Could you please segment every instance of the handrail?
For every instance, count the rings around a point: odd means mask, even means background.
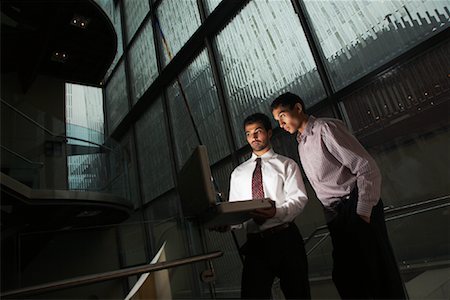
[[[66,143],[68,139],[71,139],[95,145],[106,149],[110,151],[114,150],[113,149],[104,145],[83,139],[75,137],[69,137],[65,135],[63,135],[57,134],[48,129],[34,120],[30,117],[4,100],[0,98],[1,103],[7,106],[14,111],[33,124],[41,129],[45,132],[54,137],[65,139],[64,140]]]
[[[408,217],[414,215],[445,207],[450,206],[450,202],[445,202],[447,203],[433,205],[426,207],[427,205],[442,201],[443,200],[450,199],[450,194],[445,196],[439,197],[423,201],[394,208],[389,207],[385,208],[385,221],[388,222],[394,220]],[[305,245],[314,237],[321,237],[321,239],[308,251],[307,256],[311,253],[322,243],[323,243],[330,234],[329,232],[318,235],[316,233],[323,230],[328,229],[327,225],[321,225],[316,228],[308,237],[303,240]],[[424,208],[415,210],[408,212],[407,211],[411,209],[415,209],[417,207],[422,207],[425,206]],[[398,215],[388,216],[398,212],[402,212]]]
[[[205,254],[183,258],[167,262],[162,262],[153,264],[149,264],[133,267],[112,271],[82,276],[64,280],[32,286],[8,291],[1,294],[0,297],[14,297],[35,294],[57,290],[105,281],[144,273],[153,272],[161,270],[212,259],[220,257],[223,255],[223,251],[216,251]]]
[[[93,189],[89,189],[89,191],[92,191],[101,192],[105,190],[110,187],[113,183],[113,182],[125,174],[119,173],[121,174],[116,175],[115,177],[111,179],[105,184],[102,187]],[[76,191],[84,191],[87,189],[79,188],[73,188],[69,190]]]
[[[39,167],[43,167],[44,165],[44,163],[42,162],[36,162],[32,161],[18,153],[2,145],[0,145],[1,148],[10,153],[16,156],[30,164],[34,165],[38,165]]]

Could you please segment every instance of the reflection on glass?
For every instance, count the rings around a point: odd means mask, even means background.
[[[144,202],[148,202],[170,189],[174,186],[172,175],[171,161],[169,151],[169,146],[167,138],[167,131],[165,126],[164,115],[161,99],[157,99],[152,104],[136,123],[135,129],[136,131],[136,142],[138,157],[138,162],[142,187]]]
[[[110,134],[121,121],[128,111],[128,102],[126,90],[125,71],[123,62],[121,63],[106,86],[106,95],[105,99],[106,109],[106,113],[108,124],[108,130]]]
[[[298,17],[289,1],[251,1],[217,37],[217,44],[222,71],[224,73],[225,89],[230,104],[233,126],[240,146],[246,145],[242,131],[242,122],[246,116],[257,111],[270,113],[269,105],[276,96],[285,91],[291,91],[300,95],[304,100],[307,107],[319,101],[326,96]]]
[[[156,56],[154,44],[152,26],[151,22],[147,22],[147,23],[133,44],[129,52],[129,57],[133,105],[140,98],[158,75]]]
[[[80,138],[97,143],[103,143],[104,124],[102,90],[98,88],[76,84],[66,83],[66,135],[72,137]],[[71,143],[75,144],[83,142],[73,140]],[[83,128],[88,130],[82,131]]]
[[[127,42],[129,42],[135,33],[137,29],[142,22],[146,15],[149,11],[149,2],[146,0],[125,0],[124,3],[125,24],[125,28],[127,35]]]
[[[224,125],[216,89],[206,51],[205,49],[193,62],[187,69],[183,71],[179,77],[180,82],[175,81],[168,87],[168,96],[177,157],[179,162],[178,166],[181,167],[188,158],[194,149],[199,143],[196,135],[185,104],[184,95],[192,112],[195,124],[198,130],[203,143],[207,146],[210,163],[213,163],[225,156],[230,152],[225,133]],[[179,82],[183,90],[181,92]]]
[[[203,254],[203,251],[191,252],[193,249],[202,247],[200,240],[192,238],[197,231],[198,233],[198,228],[187,231],[187,222],[181,220],[179,208],[179,200],[175,192],[170,192],[150,203],[146,208],[145,212],[146,222],[148,225],[148,229],[151,233],[153,249],[154,252],[152,256],[159,250],[161,246],[165,243],[165,250],[164,254],[166,261],[171,261],[187,257],[194,254]],[[194,264],[190,264],[166,270],[168,277],[162,284],[167,284],[170,277],[170,287],[169,291],[172,297],[168,294],[162,295],[157,295],[157,299],[178,299],[182,298],[197,299],[201,298],[196,291],[193,278],[199,278]],[[192,237],[187,242],[188,234]]]
[[[222,257],[214,260],[214,264],[217,275],[216,285],[216,289],[222,290],[221,297],[228,298],[239,298],[240,294],[235,292],[240,290],[240,286],[242,267],[242,263],[239,257],[238,250],[232,238],[231,234],[227,234],[204,230],[208,249],[220,249],[225,253]],[[212,175],[217,184],[219,191],[223,193],[224,199],[228,200],[229,182],[230,176],[233,169],[233,165],[231,161],[212,168]],[[240,230],[235,233],[240,237],[243,233],[245,236],[245,230]],[[240,239],[239,242],[243,243],[246,239]]]
[[[233,165],[231,161],[227,161],[226,163],[221,163],[219,167],[215,167],[211,169],[212,175],[216,183],[219,193],[220,191],[223,195],[223,199],[228,200],[228,197],[230,176],[233,170],[234,170]]]
[[[117,51],[114,59],[112,63],[105,76],[104,81],[108,79],[123,53],[122,33],[121,26],[121,16],[120,5],[117,4],[117,1],[105,0],[95,0],[102,8],[107,14],[113,24],[117,37]]]
[[[341,106],[354,133],[367,148],[378,164],[383,180],[381,197],[385,206],[398,209],[393,219],[390,213],[394,210],[386,209],[386,219],[391,242],[403,274],[410,280],[414,272],[433,276],[433,284],[442,279],[437,277],[442,270],[435,270],[446,263],[449,257],[448,224],[450,189],[448,184],[450,159],[448,148],[450,137],[448,110],[450,83],[448,79],[448,71],[450,42],[445,42],[388,71],[342,99]],[[449,295],[443,296],[416,294],[417,289],[408,289],[410,298],[424,299],[439,298],[447,299]],[[407,288],[420,286],[424,290],[431,291],[425,282],[416,283],[424,278],[420,275],[405,284]],[[401,212],[400,206],[409,206],[408,210]]]
[[[208,13],[210,13],[219,5],[222,0],[206,0],[205,5],[206,3],[206,9]]]
[[[134,213],[126,222],[122,223],[118,227],[120,238],[119,240],[120,244],[122,267],[133,266],[148,263],[148,261],[145,249],[146,241],[145,242],[146,236],[144,227],[145,225],[141,211]]]
[[[160,32],[159,37],[161,40],[161,31],[164,36],[162,43],[163,62],[165,66],[170,62],[171,58],[178,52],[199,26],[201,22],[196,0],[185,0],[181,1],[177,0],[163,0],[157,9],[157,17],[160,26],[156,29]]]
[[[343,98],[340,104],[351,128],[356,135],[367,140],[371,133],[379,132],[384,130],[392,136],[399,135],[403,132],[409,134],[415,132],[425,131],[427,127],[432,128],[434,123],[446,124],[448,120],[448,114],[440,113],[448,110],[446,107],[450,85],[447,66],[450,65],[450,58],[448,54],[450,50],[450,43],[446,42],[399,66],[384,73],[362,87]],[[387,129],[396,125],[410,122],[410,126],[404,126],[397,130],[392,131]],[[415,119],[420,119],[421,126],[416,125]]]
[[[336,89],[342,88],[365,74],[409,49],[420,42],[449,27],[449,0],[428,0],[420,1],[412,0],[376,1],[326,1],[304,0],[304,5],[311,20],[326,60],[326,64],[330,73],[332,81]]]
[[[331,237],[328,234],[328,231],[325,231],[315,236],[305,245],[305,249],[307,253],[310,252],[308,255],[308,265],[309,275],[310,279],[323,277],[324,276],[331,276],[332,272],[333,263],[332,254],[333,246],[332,248]],[[327,237],[324,235],[328,235]]]
[[[112,149],[114,143],[109,139],[105,144],[104,129],[104,123],[102,90],[98,88],[74,84],[66,83],[66,134],[69,138],[67,140],[67,177],[68,189],[75,190],[115,193],[116,195],[125,196],[125,182],[126,180],[123,169],[123,161],[122,154],[117,145]],[[107,147],[102,147],[99,145],[107,145]]]
[[[443,207],[431,207],[429,211],[424,211],[415,215],[407,216],[400,216],[400,218],[387,218],[387,226],[391,236],[391,242],[399,263],[404,270],[417,264],[433,265],[447,261],[450,257],[450,243],[448,243],[448,216],[450,209],[448,205]]]
[[[130,199],[132,204],[134,208],[138,208],[141,204],[139,193],[139,182],[137,172],[137,168],[138,168],[135,155],[133,155],[134,151],[132,140],[133,138],[133,132],[131,128],[130,128],[126,135],[123,136],[120,141],[120,145],[123,152],[125,173],[128,175],[128,192],[127,199]]]

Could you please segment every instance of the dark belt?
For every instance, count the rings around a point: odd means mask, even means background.
[[[249,238],[256,237],[263,238],[267,238],[272,236],[277,233],[278,233],[287,229],[293,225],[293,223],[289,222],[291,223],[286,223],[272,227],[260,232],[256,233],[250,233],[247,235]]]
[[[327,223],[331,222],[336,216],[338,213],[340,206],[342,205],[351,198],[356,196],[357,198],[358,194],[358,190],[355,186],[350,193],[350,194],[337,198],[340,199],[333,202],[328,206],[327,207],[323,206],[325,217]]]

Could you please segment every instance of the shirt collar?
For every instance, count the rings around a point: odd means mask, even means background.
[[[312,129],[313,129],[316,118],[313,116],[309,116],[305,130],[304,129],[303,133],[299,132],[297,134],[297,141],[300,143],[301,140],[305,137],[312,134]]]
[[[263,160],[267,160],[271,158],[277,154],[273,151],[272,147],[270,150],[263,154],[264,155],[258,156]],[[251,161],[255,161],[258,157],[255,153],[252,153],[251,160]]]

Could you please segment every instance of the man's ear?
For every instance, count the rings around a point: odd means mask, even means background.
[[[303,111],[303,108],[301,104],[300,103],[296,103],[295,106],[295,107],[299,114],[300,113]]]
[[[272,138],[272,129],[268,130],[268,133],[269,139]]]

